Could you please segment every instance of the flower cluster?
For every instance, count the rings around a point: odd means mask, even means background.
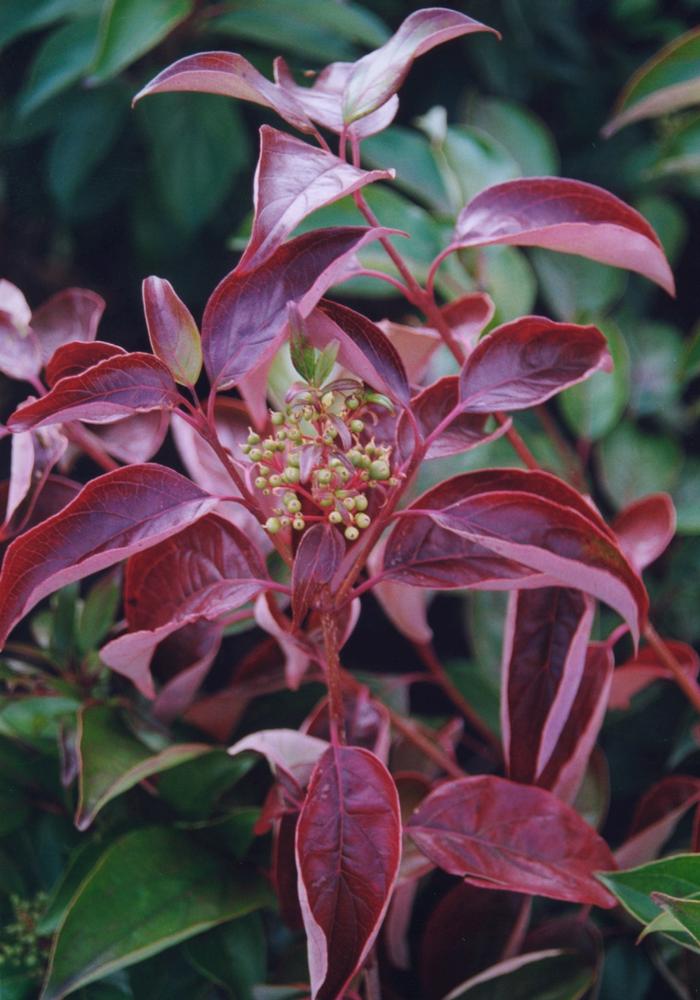
[[[296,383],[288,392],[284,410],[271,413],[272,433],[264,438],[251,431],[243,450],[256,467],[254,486],[265,495],[273,494],[281,501],[264,525],[273,534],[289,527],[301,532],[309,522],[325,520],[342,528],[346,539],[353,542],[370,523],[368,491],[384,486],[398,485],[391,468],[391,446],[375,442],[370,430],[376,420],[376,406],[391,406],[385,397],[367,390],[361,382],[348,378],[336,380],[323,387]]]

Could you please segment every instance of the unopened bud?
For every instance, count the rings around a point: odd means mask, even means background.
[[[349,541],[355,541],[359,536],[359,532],[357,528],[353,526],[348,526],[344,532],[345,538]]]
[[[369,471],[369,475],[372,480],[377,480],[382,481],[390,478],[391,472],[388,462],[382,459],[377,459],[370,464]]]
[[[282,526],[278,517],[269,517],[266,521],[264,527],[266,531],[271,534],[275,534],[280,530]]]

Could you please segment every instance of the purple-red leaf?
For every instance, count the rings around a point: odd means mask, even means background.
[[[573,809],[545,790],[518,784],[493,775],[461,778],[444,784],[428,796],[409,820],[407,830],[422,852],[439,867],[451,874],[463,877],[469,883],[483,888],[507,890],[572,902],[588,903],[610,909],[616,901],[594,877],[594,872],[614,869],[616,865],[609,848],[598,835]]]
[[[700,778],[680,775],[671,775],[654,784],[645,794],[637,805],[627,839],[615,853],[616,861],[621,868],[637,867],[654,859],[685,813],[700,802]]]
[[[463,35],[484,31],[499,35],[495,30],[463,14],[443,8],[427,8],[413,13],[404,20],[395,34],[381,47],[363,57],[352,66],[344,90],[342,107],[344,122],[350,123],[369,114],[379,108],[397,92],[407,75],[414,60],[436,46]]]
[[[414,642],[421,644],[430,643],[434,634],[428,623],[427,616],[428,596],[425,591],[393,580],[381,580],[372,589],[372,593],[389,619],[399,632]],[[382,568],[386,540],[384,539],[373,549],[368,558],[368,570],[373,575],[378,574]]]
[[[4,319],[21,331],[25,331],[31,320],[31,309],[22,291],[12,283],[4,279],[0,279],[0,319]]]
[[[112,456],[127,464],[139,464],[149,461],[157,452],[161,446],[167,432],[170,414],[168,410],[157,410],[132,415],[109,423],[94,425],[84,424],[83,429],[96,437],[103,448]]]
[[[270,730],[260,730],[240,740],[227,751],[232,755],[247,752],[254,752],[264,756],[276,777],[288,783],[288,787],[300,792],[307,786],[314,767],[328,748],[327,741],[295,730],[287,729],[274,729]]]
[[[61,291],[46,301],[32,315],[32,327],[39,341],[43,363],[47,363],[58,347],[67,343],[77,341],[89,342],[95,339],[97,328],[105,308],[105,303],[101,296],[89,290],[80,288],[70,288]]]
[[[640,572],[657,559],[669,545],[675,532],[676,524],[676,513],[672,499],[668,494],[660,493],[644,497],[633,502],[622,511],[612,523],[612,528],[617,537],[620,547],[630,561]]]
[[[108,358],[128,353],[122,348],[109,342],[98,341],[86,342],[74,341],[59,346],[46,364],[45,373],[45,381],[52,388],[60,379],[70,376],[79,374]]]
[[[350,194],[368,183],[392,179],[394,172],[385,170],[366,171],[357,168],[328,152],[265,125],[260,128],[260,153],[255,178],[255,214],[250,240],[238,265],[238,271],[254,269],[271,256],[304,218],[317,209]]]
[[[553,754],[572,707],[585,665],[587,645],[593,620],[594,604],[579,591],[561,587],[517,591],[510,597],[503,651],[501,722],[507,770],[510,779],[534,785]]]
[[[168,369],[176,381],[187,386],[193,386],[197,381],[201,372],[202,362],[201,340],[197,326],[190,312],[167,280],[152,276],[144,280],[142,290],[144,310],[150,342],[154,353]]]
[[[445,376],[429,386],[411,400],[411,410],[424,440],[431,439],[425,456],[426,460],[447,457],[463,453],[479,445],[494,440],[502,435],[508,427],[499,426],[490,431],[486,430],[489,412],[477,413],[458,412],[459,402],[459,376]],[[398,435],[410,432],[410,423],[407,415],[401,415]],[[453,413],[458,414],[440,429],[444,422]]]
[[[631,659],[620,666],[614,671],[608,706],[613,709],[629,709],[633,696],[657,680],[675,680],[674,674],[660,661],[653,647],[645,646]],[[690,679],[695,680],[700,670],[700,658],[695,650],[685,643],[672,640],[665,640],[667,646]]]
[[[399,868],[401,848],[401,826],[398,795],[391,776],[376,756],[363,748],[331,746],[319,761],[313,773],[297,826],[296,853],[299,876],[299,895],[307,938],[312,1000],[336,1000],[362,965],[374,941],[387,909]]]
[[[0,371],[11,378],[20,380],[33,381],[37,376],[41,367],[41,354],[37,338],[31,329],[25,328],[21,330],[17,328],[7,312],[0,312]]]
[[[295,624],[300,625],[309,610],[321,607],[330,595],[329,588],[333,577],[344,555],[346,546],[338,529],[327,523],[320,523],[312,526],[303,536],[295,555],[292,573],[292,607]]]
[[[315,129],[299,102],[283,88],[265,78],[243,56],[223,51],[213,51],[184,57],[165,69],[146,85],[134,98],[134,103],[144,97],[155,93],[179,91],[190,91],[212,93],[248,101],[273,109],[287,122],[303,132],[314,133]]]
[[[527,316],[501,326],[480,341],[467,360],[460,375],[460,402],[465,411],[476,413],[518,410],[540,404],[558,392],[588,377],[600,369],[609,371],[612,364],[604,335],[595,327],[556,322],[539,316]]]
[[[116,563],[173,535],[209,512],[217,502],[180,474],[160,466],[147,464],[113,471],[97,478],[84,487],[77,497],[57,514],[17,538],[8,548],[0,576],[0,645],[4,642],[13,626],[45,596],[63,586]]]
[[[296,302],[302,315],[308,315],[329,286],[342,278],[349,257],[366,242],[383,234],[384,230],[359,227],[329,228],[307,233],[283,245],[257,269],[240,272],[236,269],[221,281],[207,303],[202,323],[202,341],[207,372],[213,385],[219,390],[231,387],[258,365],[272,357],[281,339],[287,318],[287,303]]]
[[[109,357],[84,372],[61,379],[47,395],[21,406],[9,419],[8,425],[14,432],[77,419],[98,423],[106,422],[135,413],[176,406],[180,399],[174,381],[167,368],[157,359],[147,354],[135,353]]]
[[[479,193],[462,211],[457,222],[452,249],[499,244],[540,247],[583,256],[607,264],[639,272],[665,289],[670,294],[674,295],[674,280],[659,239],[653,229],[642,215],[612,194],[594,185],[566,178],[542,177],[519,179],[498,184]]]

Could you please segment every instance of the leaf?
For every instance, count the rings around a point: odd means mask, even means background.
[[[36,53],[27,78],[18,97],[18,113],[26,118],[50,99],[68,88],[85,74],[92,63],[98,39],[99,17],[82,17],[58,28],[49,35]]]
[[[700,102],[700,29],[695,28],[675,39],[649,59],[630,79],[616,101],[613,116],[603,130],[603,135],[608,138],[627,125],[646,118],[660,116]]]
[[[217,985],[226,989],[233,998],[252,996],[254,987],[266,977],[266,946],[265,929],[259,914],[254,913],[219,926],[190,940],[185,947],[187,958],[196,969]]]
[[[340,279],[348,257],[370,240],[378,238],[383,230],[358,227],[345,227],[312,232],[298,237],[283,245],[259,268],[241,273],[236,269],[221,281],[207,302],[202,325],[202,341],[207,372],[214,387],[219,390],[231,387],[258,365],[271,358],[281,339],[287,318],[287,304],[293,300],[303,316],[308,315],[329,286]],[[260,287],[266,290],[261,298]]]
[[[595,442],[613,429],[622,416],[630,396],[630,373],[629,352],[624,338],[617,324],[607,320],[598,326],[606,337],[614,368],[611,373],[600,371],[593,374],[589,379],[566,390],[559,397],[557,401],[569,429],[578,438]]]
[[[616,668],[613,676],[609,706],[614,709],[630,709],[632,697],[658,679],[675,681],[675,675],[660,661],[656,652],[651,646],[645,646],[631,659]],[[693,648],[685,643],[666,639],[666,643],[688,677],[695,681],[700,669],[700,658]]]
[[[304,218],[312,212],[354,192],[369,183],[393,178],[394,170],[363,171],[325,151],[263,124],[260,130],[260,152],[255,179],[255,213],[250,239],[237,267],[242,271],[257,267],[270,257]]]
[[[596,976],[595,971],[585,960],[582,955],[561,949],[547,949],[536,952],[530,952],[499,962],[463,983],[449,994],[444,1000],[495,1000],[506,995],[510,1000],[581,1000],[595,984]]]
[[[95,82],[103,82],[116,74],[153,48],[192,12],[194,5],[193,0],[109,0],[104,8],[101,21],[99,46],[91,70],[91,79]]]
[[[171,374],[162,362],[148,354],[132,353],[109,357],[82,373],[62,378],[44,397],[20,406],[7,422],[11,430],[20,431],[78,419],[98,423],[139,412],[176,406],[181,401]]]
[[[247,59],[237,54],[225,52],[208,52],[184,57],[161,72],[135,96],[134,103],[151,94],[175,91],[193,91],[217,94],[249,101],[274,110],[286,121],[301,131],[313,134],[316,130],[300,104],[286,90],[262,76]]]
[[[460,413],[440,430],[442,424],[459,406],[459,376],[444,376],[413,397],[411,401],[411,410],[424,440],[431,440],[424,460],[448,457],[462,453],[501,436],[507,428],[499,426],[493,430],[487,430],[488,413]],[[401,415],[398,434],[410,433],[409,417]]]
[[[407,17],[393,36],[382,46],[353,64],[344,90],[342,108],[344,121],[349,124],[371,113],[383,105],[399,90],[415,59],[437,46],[457,37],[475,32],[486,31],[498,35],[495,30],[460,13],[442,8],[429,8],[415,12]]]
[[[32,328],[38,339],[44,365],[46,365],[60,346],[73,342],[93,342],[105,307],[105,300],[97,293],[81,288],[68,288],[57,293],[46,301],[34,311],[32,318]]]
[[[0,312],[0,371],[11,378],[31,382],[39,373],[41,366],[41,360],[39,344],[31,328],[21,333],[11,321],[7,313]]]
[[[671,497],[663,492],[647,496],[628,505],[613,521],[612,528],[616,535],[621,548],[629,560],[640,572],[657,559],[667,548],[674,536],[676,523],[675,509]]]
[[[508,777],[526,784],[536,784],[555,750],[572,708],[585,666],[587,645],[593,621],[594,605],[580,591],[562,588],[517,591],[511,595],[503,646],[502,703],[501,724]]]
[[[160,449],[168,429],[170,411],[160,410],[136,414],[105,424],[85,426],[91,434],[97,437],[108,454],[127,464],[137,464],[148,462]]]
[[[60,511],[14,540],[6,552],[0,575],[0,646],[4,643],[13,626],[45,596],[65,585],[111,565],[176,533],[206,514],[217,502],[180,474],[155,464],[146,464],[113,471],[97,478],[85,486],[77,496]]]
[[[271,729],[258,731],[240,740],[228,749],[228,753],[233,756],[246,752],[255,752],[265,757],[275,777],[299,793],[307,786],[314,768],[328,747],[327,741],[290,729]]]
[[[467,359],[460,375],[460,403],[464,410],[471,413],[521,409],[542,403],[561,390],[586,378],[599,369],[610,370],[611,362],[605,338],[596,327],[557,323],[542,317],[531,316],[522,318],[499,327],[479,342]]]
[[[398,797],[393,780],[378,758],[364,748],[330,746],[314,769],[297,826],[296,855],[299,874],[299,895],[307,938],[312,1000],[332,1000],[342,994],[353,975],[361,968],[375,939],[386,912],[398,872],[401,849],[401,826]]]
[[[90,826],[98,812],[110,801],[149,777],[208,752],[212,749],[206,744],[184,743],[170,746],[153,755],[128,729],[121,712],[106,705],[92,705],[84,708],[78,715],[79,799],[75,820],[78,830],[85,830]]]
[[[695,945],[700,946],[700,899],[684,899],[657,892],[653,894],[653,900],[672,916],[682,930],[687,931]]]
[[[344,556],[346,547],[339,532],[333,525],[320,523],[314,525],[303,535],[295,556],[292,571],[292,609],[295,623],[299,628],[309,610],[320,608],[331,599],[330,583]]]
[[[48,26],[61,19],[79,12],[84,6],[84,0],[36,0],[31,5],[27,5],[24,0],[6,0],[0,12],[0,47],[4,47],[22,35]]]
[[[514,246],[536,246],[567,253],[573,253],[607,264],[639,272],[662,287],[670,294],[674,295],[674,280],[659,240],[651,226],[638,212],[610,193],[594,185],[565,178],[542,177],[513,180],[489,188],[477,195],[459,214],[452,249],[503,244]]]
[[[637,805],[627,837],[615,854],[616,861],[621,868],[636,867],[654,859],[686,813],[700,802],[700,779],[682,775],[670,775],[657,782],[647,790]]]
[[[150,342],[154,353],[167,367],[176,381],[186,386],[194,386],[201,372],[202,358],[200,335],[192,315],[167,280],[152,276],[144,280],[142,288],[144,309]]]
[[[127,355],[126,351],[117,345],[100,341],[93,341],[89,343],[77,341],[59,345],[53,353],[45,368],[45,379],[49,387],[53,387],[60,379],[79,374],[108,358]]]
[[[450,213],[450,202],[430,142],[416,130],[394,125],[380,133],[365,140],[362,145],[362,160],[374,167],[390,169],[396,167],[396,186],[429,207],[444,215]]]
[[[545,790],[519,784],[493,776],[478,776],[446,782],[426,798],[408,821],[407,831],[422,852],[436,865],[451,874],[463,877],[470,884],[489,889],[502,889],[572,902],[589,903],[606,908],[615,905],[610,895],[595,881],[594,872],[614,868],[614,860],[606,844],[580,817],[573,809]]]
[[[235,871],[218,855],[199,845],[196,840],[179,831],[150,826],[130,832],[111,845],[77,891],[58,930],[46,983],[40,1000],[59,1000],[80,987],[142,960],[209,928],[252,911],[267,903],[269,896],[264,884],[257,875]]]
[[[523,176],[557,175],[559,168],[559,157],[553,136],[542,120],[522,104],[491,97],[477,96],[470,107],[470,123],[485,131],[503,145],[519,165]]]
[[[646,495],[673,489],[679,478],[682,461],[682,452],[677,442],[673,438],[640,430],[632,422],[622,422],[602,441],[598,454],[602,485],[606,493],[616,506],[625,507]]]
[[[3,322],[15,327],[20,333],[25,333],[32,317],[32,311],[23,293],[17,286],[3,278],[0,282],[0,317]]]

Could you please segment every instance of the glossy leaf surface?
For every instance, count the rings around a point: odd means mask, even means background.
[[[90,342],[95,340],[97,329],[105,309],[105,302],[103,298],[90,290],[79,288],[68,288],[51,297],[35,310],[32,317],[32,327],[38,339],[44,365],[48,362],[54,353],[60,346],[73,342]]]
[[[168,281],[152,276],[144,280],[142,291],[145,315],[150,340],[154,353],[168,369],[177,382],[191,386],[196,383],[202,368],[202,353],[199,331],[191,314]]]
[[[327,603],[330,597],[330,584],[345,552],[345,544],[338,529],[332,525],[320,523],[314,525],[305,532],[295,555],[292,573],[292,606],[295,623],[301,624],[307,612],[314,608],[323,606],[324,597]]]
[[[117,345],[101,341],[84,342],[78,341],[71,341],[56,348],[45,368],[45,380],[51,388],[62,378],[79,374],[108,358],[127,354],[125,350]]]
[[[661,493],[647,496],[628,505],[613,522],[612,526],[621,548],[631,562],[640,572],[653,562],[666,550],[672,539],[676,529],[676,514],[672,499],[668,494]]]

